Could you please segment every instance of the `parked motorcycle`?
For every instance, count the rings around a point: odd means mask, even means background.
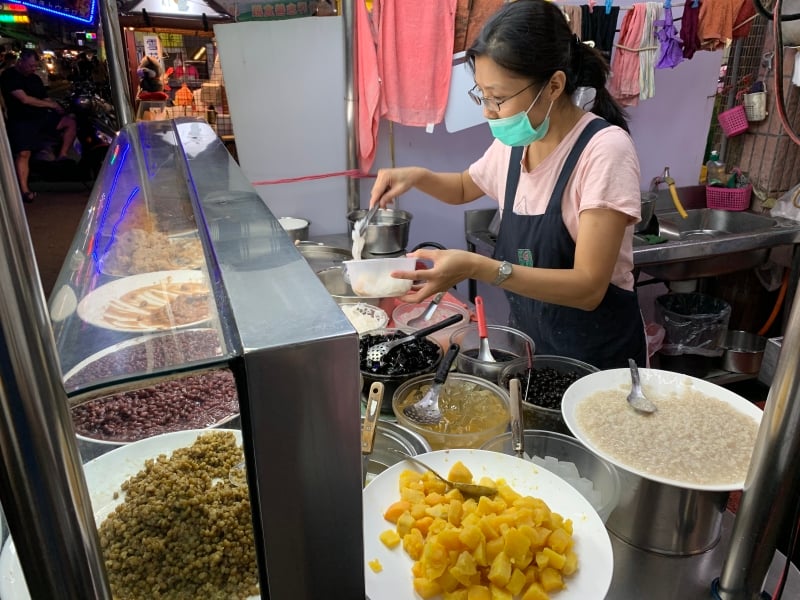
[[[91,81],[79,81],[73,83],[67,95],[58,100],[66,113],[74,115],[76,122],[76,139],[72,153],[77,162],[56,160],[61,142],[60,135],[45,141],[42,148],[30,159],[30,181],[64,182],[69,181],[91,184],[98,175],[109,147],[117,132],[117,121],[113,106],[102,97],[100,92]]]

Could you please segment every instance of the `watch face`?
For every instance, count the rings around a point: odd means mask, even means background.
[[[511,274],[512,270],[512,265],[509,263],[505,262],[501,264],[500,269],[499,269],[501,274],[507,276]]]

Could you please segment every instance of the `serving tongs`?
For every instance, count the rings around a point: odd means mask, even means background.
[[[416,339],[420,339],[430,334],[445,328],[458,322],[463,319],[463,314],[456,313],[438,323],[429,326],[419,330],[405,337],[376,344],[368,348],[366,354],[367,359],[373,363],[382,363],[386,354],[393,349],[403,344],[407,343]]]
[[[376,202],[368,211],[364,217],[356,223],[355,227],[356,227],[359,236],[363,236],[365,230],[370,221],[371,221],[377,212],[380,207],[380,204]]]

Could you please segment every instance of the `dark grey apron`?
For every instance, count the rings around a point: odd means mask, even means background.
[[[506,291],[510,306],[509,325],[528,334],[535,341],[535,353],[570,357],[604,369],[628,366],[627,358],[634,358],[639,365],[646,365],[646,340],[636,293],[610,284],[600,305],[593,312],[539,301]],[[493,258],[518,265],[557,269],[570,269],[574,266],[575,245],[562,219],[561,201],[566,186],[582,152],[594,134],[609,125],[604,119],[595,119],[583,130],[567,158],[549,200],[545,213],[540,215],[518,215],[513,212],[514,200],[519,180],[523,147],[512,148],[507,181],[503,215]]]

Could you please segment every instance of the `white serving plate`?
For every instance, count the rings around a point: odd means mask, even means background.
[[[678,487],[706,491],[730,491],[743,489],[744,481],[715,485],[703,485],[657,476],[632,467],[611,456],[593,444],[577,422],[576,410],[581,401],[598,392],[620,388],[629,389],[631,384],[631,370],[624,368],[601,371],[589,374],[574,382],[564,393],[561,409],[565,423],[578,440],[594,453],[617,467],[646,479]],[[730,405],[733,409],[750,417],[759,425],[763,414],[760,409],[744,398],[725,388],[705,380],[676,372],[643,368],[638,370],[643,390],[647,393],[647,388],[665,390],[675,390],[689,386],[707,396],[716,398]]]
[[[528,461],[497,452],[474,449],[457,449],[429,452],[416,457],[444,476],[459,459],[472,473],[476,481],[485,476],[495,479],[502,478],[518,493],[542,498],[552,510],[573,521],[574,548],[578,558],[578,570],[566,580],[566,588],[553,595],[553,600],[581,600],[604,597],[610,585],[613,573],[613,554],[610,538],[600,517],[587,500],[569,484],[552,473]],[[413,590],[412,561],[400,545],[390,550],[379,539],[380,533],[395,526],[382,517],[388,506],[399,499],[399,474],[406,469],[420,470],[407,461],[400,461],[378,475],[363,491],[365,562],[378,559],[384,569],[378,574],[365,564],[366,591],[370,600],[410,600],[418,597]]]
[[[192,445],[200,434],[209,433],[207,429],[176,432],[156,436],[120,447],[84,464],[84,471],[97,526],[124,500],[124,494],[114,500],[114,492],[120,492],[121,484],[144,468],[145,459],[155,458],[160,454],[169,454],[175,450]],[[8,538],[0,555],[0,597],[4,600],[30,600],[30,596],[12,539]],[[215,430],[233,432],[236,437],[237,443],[242,444],[241,432],[237,430]],[[256,595],[247,600],[259,600]]]
[[[204,283],[208,285],[207,279],[203,272],[198,270],[176,270],[174,271],[160,271],[129,276],[108,283],[97,288],[85,296],[78,304],[77,311],[80,318],[89,324],[106,329],[127,332],[153,332],[193,326],[206,322],[211,318],[213,298],[209,293],[208,315],[201,319],[177,325],[149,326],[134,322],[127,325],[109,323],[104,318],[111,302],[118,300],[128,293],[143,288],[155,285],[163,281],[170,281],[174,283]]]

